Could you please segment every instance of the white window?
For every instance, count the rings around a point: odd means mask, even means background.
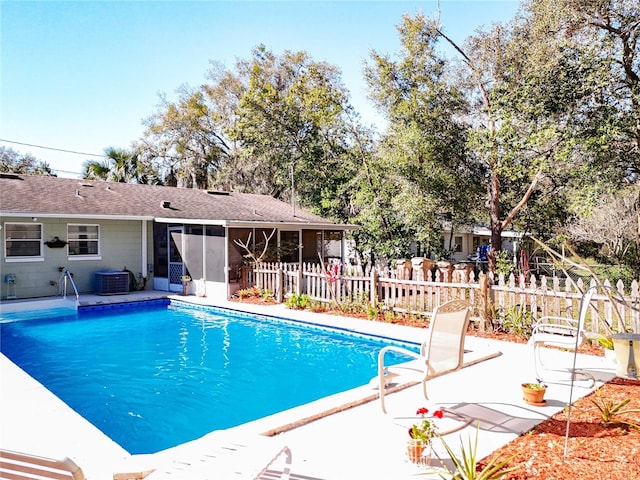
[[[454,252],[457,253],[461,253],[463,250],[463,237],[461,236],[454,236]]]
[[[452,240],[451,247],[451,251],[455,253],[461,253],[462,251],[462,246],[463,240],[462,236],[454,236]],[[442,240],[442,245],[443,245],[445,249],[449,250],[449,245],[450,240],[448,236],[445,240],[445,238],[441,236]]]
[[[68,253],[70,257],[98,257],[100,254],[100,232],[99,225],[68,224],[67,229]]]
[[[42,236],[43,232],[42,224],[28,223],[5,223],[4,228],[5,236],[5,257],[6,261],[24,261],[43,260],[43,240]]]

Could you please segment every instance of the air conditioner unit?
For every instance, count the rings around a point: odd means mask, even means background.
[[[128,272],[122,271],[101,271],[95,273],[95,286],[94,290],[97,295],[106,295],[125,294],[129,293],[129,276]]]

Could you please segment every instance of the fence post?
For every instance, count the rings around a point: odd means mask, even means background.
[[[276,274],[276,299],[277,303],[282,303],[283,299],[284,283],[283,281],[284,277],[283,273],[283,269],[281,267],[277,269]]]
[[[263,272],[259,271],[260,267],[261,269],[261,264],[257,262],[254,265],[254,274],[255,276],[254,281],[256,288],[261,289],[262,287],[262,282]]]
[[[484,273],[479,273],[479,307],[481,320],[480,325],[480,331],[483,332],[485,331],[485,326],[489,317],[489,306],[490,302],[489,293],[489,287],[488,276]]]
[[[297,271],[297,276],[296,293],[297,295],[301,295],[302,291],[303,275],[303,269],[300,265]]]
[[[377,290],[378,274],[376,270],[372,269],[371,277],[370,296],[370,304],[374,309],[377,305]]]

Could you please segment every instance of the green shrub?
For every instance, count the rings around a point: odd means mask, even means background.
[[[252,288],[242,289],[238,290],[235,295],[239,298],[243,299],[246,298],[258,296],[262,295],[261,294],[261,290],[256,287],[250,287]]]
[[[303,310],[305,309],[309,309],[313,306],[310,297],[306,294],[300,294],[292,293],[285,301],[286,308]]]
[[[513,259],[513,254],[506,250],[500,250],[496,252],[496,274],[504,274],[505,277],[507,277],[512,273],[514,268]]]
[[[638,274],[637,270],[630,266],[622,265],[601,265],[593,268],[601,278],[608,279],[614,286],[617,281],[622,280],[625,285],[629,285],[633,280],[637,278],[636,275]]]
[[[377,318],[379,314],[379,309],[377,306],[373,305],[369,302],[367,302],[367,311],[366,309],[367,318],[371,320],[377,319]]]
[[[501,331],[527,339],[531,336],[534,320],[530,310],[524,305],[514,305],[504,309],[503,317],[499,322],[499,327]]]
[[[361,293],[354,295],[353,294],[345,298],[345,299],[338,303],[338,307],[342,313],[367,313],[369,308],[370,302],[368,301],[366,293],[362,292]]]

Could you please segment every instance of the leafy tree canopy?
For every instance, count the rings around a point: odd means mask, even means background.
[[[135,151],[110,147],[105,150],[105,159],[101,161],[89,160],[84,163],[82,177],[91,180],[100,180],[123,183],[154,184],[160,183],[158,173],[153,165],[141,159],[139,154]]]
[[[0,172],[37,175],[56,176],[52,171],[48,163],[37,159],[29,153],[25,154],[22,154],[8,147],[0,146]]]

